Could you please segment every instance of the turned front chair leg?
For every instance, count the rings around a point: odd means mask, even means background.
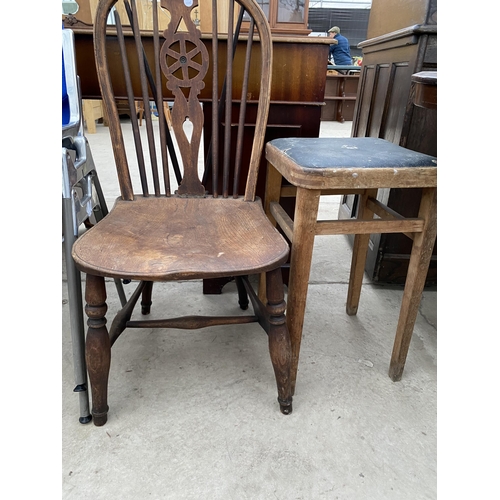
[[[108,410],[107,399],[108,382],[111,354],[111,347],[110,340],[106,326],[106,320],[105,315],[107,310],[105,282],[103,277],[87,275],[86,280],[86,290],[85,294],[86,304],[85,311],[88,317],[88,331],[86,339],[86,361],[91,385],[92,399],[92,411],[93,421],[96,426],[101,426],[106,423]]]
[[[297,188],[296,205],[294,215],[293,237],[291,253],[289,283],[288,288],[287,325],[290,333],[292,350],[291,381],[292,394],[294,394],[297,374],[300,348],[306,303],[316,226],[321,190],[312,190]]]
[[[348,315],[356,315],[358,310],[359,303],[369,244],[370,234],[356,234],[354,238],[348,292],[346,304],[346,311]],[[368,209],[366,204],[369,197],[376,198],[377,190],[367,190],[363,195],[359,195],[359,201],[358,206],[357,219],[369,219],[373,218],[373,212]]]
[[[266,284],[268,301],[266,307],[270,325],[268,334],[269,344],[269,351],[275,374],[278,391],[278,400],[280,405],[280,409],[283,414],[290,414],[292,411],[292,397],[290,379],[291,357],[291,344],[285,316],[286,304],[284,299],[283,282],[280,268],[266,273]]]
[[[389,376],[394,381],[401,380],[408,351],[425,283],[437,233],[437,194],[435,188],[427,188],[422,190],[422,198],[418,217],[425,219],[423,232],[414,234],[413,243],[402,301],[398,325],[389,370]]]

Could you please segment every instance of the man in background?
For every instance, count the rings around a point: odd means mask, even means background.
[[[349,65],[349,66],[353,64],[348,39],[340,34],[340,28],[334,25],[328,32],[328,36],[336,40],[338,42],[335,44],[331,44],[329,52],[329,59],[330,63],[338,66],[341,65]]]

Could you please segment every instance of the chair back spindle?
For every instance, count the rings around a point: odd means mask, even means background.
[[[120,17],[118,14],[115,16],[117,29],[118,41],[120,48],[120,53],[123,67],[123,71],[126,87],[132,126],[136,153],[143,195],[148,197],[149,191],[147,181],[142,143],[140,139],[139,127],[137,117],[135,111],[135,101],[133,93],[132,85],[128,63],[128,60],[126,56],[124,37]]]
[[[212,189],[214,198],[218,196],[218,161],[219,139],[219,126],[218,75],[218,35],[212,38],[212,126],[212,133],[211,142],[209,145],[207,158],[205,166],[205,173],[203,177],[203,182],[207,181],[209,171],[212,170]],[[218,31],[217,0],[212,0],[212,33],[217,35]]]
[[[254,30],[254,21],[252,17],[250,21],[249,33],[247,43],[243,81],[241,97],[241,104],[238,125],[238,130],[234,171],[233,196],[235,199],[238,195],[238,190],[241,168],[243,144],[243,137],[245,122],[248,86],[250,63]]]
[[[137,53],[137,60],[139,64],[141,90],[144,109],[149,109],[149,93],[143,54],[143,50],[141,36],[138,21],[138,17],[136,4],[136,0],[131,0],[133,19],[132,18],[134,39]],[[154,186],[154,191],[156,196],[160,195],[159,179],[154,134],[151,115],[148,111],[145,116],[148,143],[148,147],[151,164],[151,168]]]
[[[212,33],[202,33],[192,20],[194,9],[198,7],[198,0],[152,0],[152,32],[140,28],[136,0],[123,0],[130,27],[120,18],[118,10],[114,10],[115,27],[105,22],[117,0],[99,0],[94,31],[96,64],[105,109],[109,119],[110,131],[122,198],[131,201],[138,193],[134,184],[139,183],[141,195],[203,197],[208,195],[237,198],[243,194],[246,201],[254,200],[259,165],[262,152],[269,106],[272,51],[268,21],[255,0],[224,0],[227,9],[227,30],[219,29],[218,0],[212,0]],[[119,117],[116,100],[128,99],[131,118],[130,123]],[[142,101],[145,111],[145,130],[139,126],[135,109],[135,101]],[[163,107],[167,101],[173,101],[170,129]],[[245,127],[251,127],[253,138],[252,146],[245,145]],[[169,16],[170,20],[165,31],[160,31],[159,16]],[[159,121],[154,120],[149,112],[150,102],[155,102]],[[240,187],[240,177],[248,171],[244,189]],[[209,109],[212,116],[204,117]]]

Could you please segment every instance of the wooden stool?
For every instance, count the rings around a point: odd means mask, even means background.
[[[265,201],[265,209],[268,217],[279,225],[292,244],[287,306],[287,324],[290,332],[293,356],[291,378],[294,390],[296,378],[314,239],[316,235],[355,234],[346,310],[350,316],[357,313],[370,234],[381,233],[403,233],[412,239],[413,243],[389,373],[393,382],[401,379],[435,240],[437,227],[436,210],[437,158],[406,149],[382,139],[363,137],[359,138],[293,138],[272,140],[266,146],[266,157],[268,161]],[[377,200],[378,188],[423,188],[418,218],[405,218]],[[359,194],[357,218],[348,220],[317,221],[319,199],[322,194]],[[293,221],[279,203],[280,197],[297,196]],[[291,185],[282,185],[282,178],[286,179]]]

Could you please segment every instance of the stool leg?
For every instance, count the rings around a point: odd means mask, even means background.
[[[397,329],[390,365],[389,376],[394,381],[401,380],[408,351],[428,270],[437,233],[437,195],[436,188],[427,188],[422,190],[422,196],[419,213],[419,217],[425,220],[423,232],[415,234],[410,259]]]
[[[300,348],[306,303],[309,277],[313,250],[318,209],[321,191],[297,188],[297,194],[294,218],[293,240],[292,244],[287,304],[287,324],[291,339],[292,351],[291,378],[292,395],[294,394],[295,388]]]
[[[348,293],[346,307],[346,311],[348,315],[356,315],[358,309],[363,279],[364,275],[370,235],[368,234],[357,234],[354,239]],[[365,219],[373,218],[373,212],[368,209],[366,205],[369,197],[376,198],[377,190],[368,190],[362,195],[360,195],[357,215],[357,219]]]

